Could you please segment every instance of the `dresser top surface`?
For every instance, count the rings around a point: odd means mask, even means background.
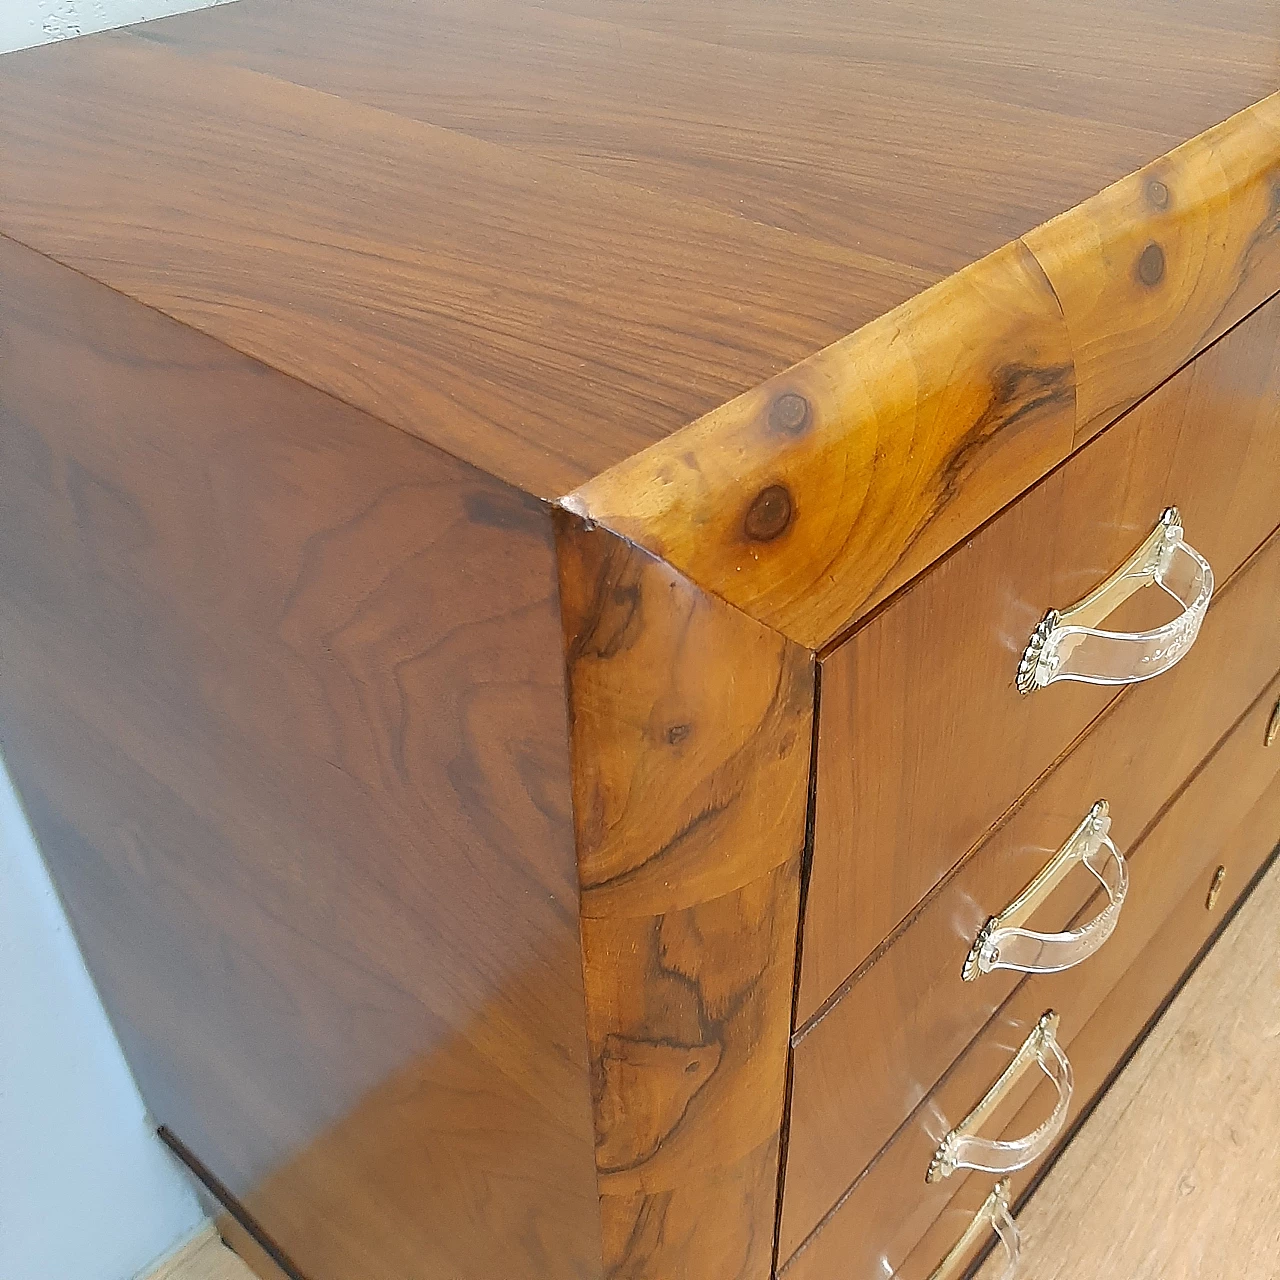
[[[543,0],[239,0],[233,4],[0,58],[0,231],[544,498],[558,497],[1277,89],[1280,6],[1256,0],[1072,0],[858,0]]]

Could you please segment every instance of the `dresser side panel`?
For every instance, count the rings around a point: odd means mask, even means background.
[[[307,1280],[406,1280],[423,1275],[599,1280],[601,1252],[592,1141],[560,620],[551,516],[544,506],[421,443],[0,237],[0,742],[89,964],[151,1111],[230,1193]]]

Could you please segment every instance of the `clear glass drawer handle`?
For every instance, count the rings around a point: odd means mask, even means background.
[[[1050,609],[1032,634],[1017,668],[1016,685],[1024,695],[1062,679],[1107,685],[1134,683],[1149,679],[1172,667],[1192,646],[1208,607],[1214,586],[1213,572],[1207,561],[1185,542],[1177,507],[1165,510],[1153,532],[1125,563],[1085,597],[1065,610]],[[1100,629],[1106,618],[1139,589],[1155,585],[1183,605],[1183,612],[1168,624],[1146,632],[1117,632]]]
[[[964,1120],[947,1134],[936,1151],[926,1173],[926,1182],[937,1182],[962,1168],[995,1173],[1011,1173],[1026,1166],[1048,1151],[1065,1124],[1072,1094],[1073,1083],[1071,1065],[1055,1039],[1059,1018],[1055,1011],[1049,1009],[1041,1017],[1014,1057],[983,1098]],[[1036,1129],[1018,1140],[982,1139],[977,1132],[1004,1098],[1033,1064],[1037,1065],[1056,1087],[1058,1100],[1050,1116]]]
[[[1006,1262],[997,1280],[1014,1280],[1020,1259],[1020,1234],[1010,1208],[1010,1181],[1006,1176],[997,1183],[960,1238],[929,1277],[929,1280],[957,1280],[969,1262],[975,1246],[988,1230],[994,1231],[1005,1249]]]
[[[1129,877],[1126,861],[1111,839],[1109,809],[1106,800],[1097,801],[1060,850],[1000,914],[989,919],[979,933],[962,967],[962,979],[969,981],[997,969],[1042,973],[1058,972],[1075,966],[1098,950],[1113,933],[1128,890]],[[1077,928],[1058,933],[1041,933],[1021,927],[1075,866],[1082,865],[1096,878],[1108,897],[1108,903],[1091,921]]]

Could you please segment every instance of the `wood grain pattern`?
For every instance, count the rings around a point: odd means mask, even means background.
[[[1272,1180],[1280,1150],[1280,1125],[1273,1082],[1280,1067],[1280,986],[1273,966],[1275,921],[1280,912],[1280,877],[1269,873],[1201,965],[1019,1217],[1024,1236],[1025,1265],[1043,1280],[1086,1280],[1110,1270],[1140,1280],[1197,1275],[1216,1270],[1254,1280],[1269,1278],[1280,1250],[1280,1231]]]
[[[993,6],[733,0],[730,7],[619,0],[244,1],[239,7],[5,58],[0,69],[0,341],[6,343],[0,391],[0,727],[25,799],[149,1102],[310,1280],[410,1276],[766,1280],[771,1271],[815,698],[815,657],[1056,466],[1123,399],[1090,345],[1094,313],[1058,286],[1054,253],[1086,263],[1091,222],[1044,230],[1040,262],[1019,235],[1242,107],[1246,114],[1160,165],[1171,245],[1139,255],[1147,287],[1187,305],[1167,344],[1153,340],[1145,294],[1113,356],[1139,395],[1275,289],[1270,177],[1277,37],[1260,2],[1188,14],[1165,0],[1071,10],[1032,0],[1015,16]],[[1206,547],[1227,573],[1270,531],[1276,455],[1259,407],[1189,505],[1223,505]],[[865,921],[897,923],[979,837],[971,807],[931,863],[910,849],[870,896],[850,947],[866,958]],[[1096,693],[1055,699],[1068,730],[1025,724],[1019,766],[991,786],[999,816],[1104,706]],[[1136,482],[1077,561],[1049,542],[1027,583],[1064,588],[1151,523]],[[1048,478],[1049,507],[1105,490]],[[900,846],[887,817],[877,855]],[[1077,363],[1092,389],[1076,404]]]
[[[782,1256],[788,1256],[870,1161],[1016,987],[1018,975],[998,970],[970,982],[958,981],[966,956],[981,927],[1034,878],[1099,797],[1110,801],[1113,838],[1122,852],[1138,844],[1162,808],[1280,669],[1280,641],[1272,625],[1280,592],[1280,535],[1276,535],[1216,602],[1192,653],[1162,679],[1133,687],[940,889],[899,937],[828,1011],[801,1034],[795,1046],[787,1169],[780,1235]],[[1057,889],[1029,926],[1048,931],[1064,928],[1096,893],[1097,881],[1080,869]]]
[[[924,1172],[940,1139],[973,1106],[1046,1007],[1060,1011],[1060,1034],[1081,1083],[1072,1105],[1076,1115],[1220,919],[1203,908],[1209,874],[1216,865],[1233,858],[1237,894],[1275,844],[1275,818],[1280,815],[1279,759],[1262,747],[1262,730],[1280,684],[1279,677],[1181,794],[1145,840],[1132,851],[1130,897],[1108,944],[1086,963],[1064,973],[1036,976],[1023,981],[978,1039],[820,1227],[780,1270],[787,1280],[855,1280],[896,1273],[962,1186],[924,1183]],[[1160,968],[1157,981],[1145,987],[1154,997],[1128,1033],[1104,1037],[1076,1063],[1075,1038],[1129,971],[1139,971],[1148,946],[1171,917],[1179,919],[1180,962]],[[1009,1135],[1031,1129],[1047,1113],[1048,1091],[1028,1075],[1011,1095],[1011,1109],[1003,1109],[991,1132]],[[1199,915],[1187,926],[1179,906],[1189,897],[1198,898]],[[946,1249],[943,1244],[929,1264],[907,1274],[925,1276]],[[980,1200],[991,1182],[968,1191]]]
[[[1186,144],[1024,237],[1061,300],[1072,342],[1078,385],[1079,435],[1083,438],[1106,424],[1280,288],[1280,97],[1277,93]]]
[[[1224,893],[1212,914],[1205,910],[1205,889],[1212,876],[1204,871],[1071,1042],[1071,1054],[1076,1090],[1069,1117],[1075,1122],[1108,1082],[1117,1064],[1141,1037],[1171,992],[1186,978],[1200,948],[1218,927],[1230,905],[1262,867],[1275,860],[1276,834],[1280,829],[1280,790],[1273,786],[1234,828],[1220,855],[1228,866],[1232,890]],[[969,1179],[899,1271],[903,1280],[925,1280],[967,1222],[991,1183],[976,1175]],[[1014,1196],[1025,1195],[1029,1183],[1058,1153],[1053,1151],[1044,1160],[1014,1176]],[[1021,1131],[1043,1111],[1045,1098],[1033,1096],[1009,1130]],[[1149,1223],[1165,1236],[1176,1232],[1166,1220]],[[1109,1166],[1123,1168],[1128,1154],[1118,1149]],[[1065,1143],[1068,1160],[1078,1135]],[[1153,1038],[1159,1035],[1163,1023],[1157,1022]],[[1020,1223],[1026,1223],[1025,1211],[1018,1214]],[[988,1280],[985,1268],[978,1276]]]
[[[151,1109],[244,1204],[308,1280],[403,1280],[407,1269],[485,1280],[499,1274],[594,1280],[601,1266],[554,540],[548,510],[411,438],[264,368],[11,242],[0,240],[0,742],[109,1013]]]
[[[646,547],[722,597],[801,644],[817,649],[1014,497],[1069,452],[1074,416],[1071,360],[1056,299],[1027,251],[1013,244],[583,486],[566,500],[573,509]]]
[[[921,274],[871,255],[764,227],[705,205],[687,204],[253,72],[212,65],[151,42],[108,35],[9,56],[0,65],[0,230],[205,333],[549,500],[901,302],[923,286]]]
[[[1237,93],[1260,98],[1275,87],[1280,38],[1267,5],[1250,0],[1212,6],[1167,0],[1136,0],[1122,8],[1101,0],[1084,0],[1067,8],[1056,0],[1030,0],[1017,6],[954,5],[942,0],[865,0],[854,9],[835,0],[817,0],[800,11],[772,0],[741,0],[731,5],[690,6],[677,0],[554,0],[554,7],[759,55],[786,52],[815,63],[844,61],[900,76],[900,108],[890,135],[902,150],[898,171],[904,183],[915,174],[912,149],[934,145],[955,122],[918,117],[917,78],[933,78],[975,93],[978,113],[1006,104],[1081,121],[1102,120],[1170,131],[1181,139],[1202,131]],[[1044,152],[1006,151],[987,134],[975,133],[969,139],[983,150],[996,181],[1018,183],[1027,169],[1051,168]],[[880,97],[893,92],[873,80]]]
[[[1142,542],[1167,504],[1179,504],[1190,540],[1213,564],[1220,587],[1280,520],[1280,304],[1261,309],[1024,497],[823,660],[813,865],[806,914],[798,1018],[803,1024],[1087,727],[1116,690],[1063,682],[1025,697],[1016,691],[1013,676],[1027,638],[1046,610],[1081,598]]]
[[[608,1277],[698,1276],[714,1280],[754,1280],[771,1272],[778,1150],[786,1069],[811,740],[814,661],[805,651],[693,587],[672,569],[603,530],[586,528],[567,516],[559,525],[580,877],[583,949],[606,1269]]]
[[[1239,170],[1258,160],[1257,99],[1274,87],[1274,32],[1260,3],[1226,15],[1156,10],[1119,16],[1095,2],[1091,22],[1044,2],[998,19],[983,6],[813,4],[800,22],[775,3],[740,0],[727,13],[660,5],[379,0],[356,11],[333,0],[250,0],[222,15],[199,14],[6,59],[0,78],[0,133],[8,182],[0,196],[0,230],[548,500],[561,497],[661,440],[670,448],[632,477],[688,507],[672,513],[646,493],[591,494],[619,530],[674,560],[686,575],[811,648],[826,643],[1065,456],[1071,359],[1050,286],[1017,237],[1244,107],[1206,146]],[[746,394],[758,416],[761,383],[875,320],[884,326],[849,340],[855,371],[819,365],[809,410],[787,401],[761,443],[740,402],[701,449],[706,415]],[[1248,278],[1203,340],[1275,288],[1269,250],[1231,267]],[[1202,240],[1222,201],[1200,201],[1188,241]],[[1174,341],[1142,393],[1189,355]]]
[[[522,4],[511,0],[375,0],[360,6],[313,0],[304,8],[279,0],[244,0],[226,16],[193,15],[148,25],[143,35],[230,65],[246,67],[679,197],[699,199],[757,221],[867,251],[930,273],[930,283],[976,260],[1274,89],[1277,40],[1259,10],[1248,32],[1169,9],[1158,23],[1096,3],[1071,7],[919,4],[823,4],[735,3],[730,5]],[[1121,73],[1140,58],[1144,75]]]

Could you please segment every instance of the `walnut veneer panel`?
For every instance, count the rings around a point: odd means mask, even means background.
[[[799,9],[773,0],[736,0],[728,5],[572,0],[533,4],[499,0],[375,0],[355,8],[337,1],[245,0],[223,19],[194,14],[149,25],[141,32],[166,43],[677,196],[707,200],[744,217],[827,239],[941,276],[957,270],[1277,88],[1280,46],[1271,13],[1260,2],[1228,17],[1219,8],[1047,3],[1019,5],[821,1]]]
[[[1280,754],[1262,744],[1280,685],[1277,677],[1131,854],[1130,893],[1113,935],[1098,954],[1066,973],[1028,977],[869,1169],[847,1191],[833,1211],[780,1271],[789,1280],[867,1280],[896,1272],[960,1188],[958,1176],[929,1185],[923,1178],[940,1140],[974,1107],[1045,1009],[1056,1009],[1061,1017],[1059,1037],[1071,1058],[1074,1039],[1129,970],[1140,965],[1145,950],[1189,894],[1198,899],[1199,915],[1181,932],[1182,958],[1175,968],[1161,967],[1158,1003],[1213,929],[1230,894],[1210,913],[1204,906],[1212,870],[1229,861],[1237,894],[1275,844],[1280,807]],[[1046,1089],[1037,1089],[1035,1075],[1024,1076],[989,1133],[1017,1134],[1029,1131],[1047,1114]],[[1082,1062],[1082,1086],[1073,1104],[1077,1112],[1090,1095],[1089,1072],[1096,1085],[1123,1053],[1148,1016],[1144,1014],[1130,1031],[1102,1041]]]
[[[1280,156],[1273,120],[1278,42],[1268,6],[1056,5],[835,4],[452,0],[244,0],[241,4],[0,61],[0,233],[66,265],[24,323],[66,328],[90,277],[132,301],[112,331],[114,359],[137,366],[101,409],[73,375],[46,393],[15,377],[37,431],[10,431],[14,574],[0,588],[25,602],[5,656],[19,783],[48,846],[63,831],[87,847],[59,864],[86,949],[158,1111],[313,1280],[338,1271],[764,1280],[770,1270],[817,656],[1065,459],[1096,426],[1280,286],[1265,195]],[[1160,347],[1144,295],[1093,249],[1149,233],[1123,199],[1082,200],[1208,129],[1214,133],[1169,162],[1178,226],[1150,222],[1168,267],[1158,305],[1188,317]],[[112,576],[32,496],[47,434],[102,462],[108,483],[76,491]],[[239,1060],[212,1079],[196,1063],[183,1013],[224,990]],[[103,926],[96,872],[144,884],[118,909],[148,956]],[[179,321],[208,373],[153,357],[154,311]],[[1094,286],[1125,303],[1112,366],[1094,350]],[[1234,517],[1217,556],[1237,564],[1262,535]],[[1270,490],[1232,487],[1232,458],[1213,500],[1247,506]],[[306,433],[342,431],[340,465]],[[202,921],[227,901],[225,937]]]
[[[684,203],[261,74],[185,57],[161,43],[105,35],[5,56],[0,65],[0,230],[222,341],[541,496],[550,499],[915,294],[928,279],[862,253],[761,226],[701,204]]]
[[[1278,524],[1280,506],[1280,303],[1262,308],[1000,516],[823,661],[813,866],[807,903],[798,1019],[804,1023],[1110,701],[1116,690],[1062,682],[1024,697],[1013,683],[1022,648],[1047,608],[1069,605],[1106,577],[1151,530],[1164,506],[1178,504],[1190,543],[1210,559],[1220,584]]]
[[[587,529],[566,516],[559,524],[579,868],[588,1043],[595,1107],[595,1154],[601,1201],[607,1276],[685,1276],[721,1280],[770,1274],[810,758],[814,665],[810,654],[691,585],[670,568],[600,529]]]
[[[1271,624],[1280,598],[1280,538],[1278,533],[1232,582],[1214,606],[1191,653],[1170,673],[1129,690],[1069,756],[1051,772],[940,889],[886,951],[825,1014],[801,1033],[795,1048],[786,1194],[781,1227],[783,1257],[795,1247],[872,1158],[1018,983],[1017,975],[1001,970],[960,983],[963,963],[980,929],[1030,882],[1100,797],[1110,802],[1112,837],[1122,851],[1138,842],[1167,801],[1280,668],[1280,643]],[[1064,927],[1098,888],[1092,875],[1079,868],[1059,888],[1028,926],[1049,933]],[[866,1027],[878,1028],[869,1042]]]
[[[549,511],[519,493],[11,242],[0,240],[0,735],[5,757],[148,1106],[260,1222],[307,1280],[399,1280],[424,1271],[482,1280],[498,1275],[598,1278],[601,1264],[554,540]]]
[[[1079,434],[1087,435],[1105,425],[1275,291],[1280,260],[1280,99],[1272,96],[1230,122],[1196,138],[1025,237],[1060,298],[1072,340],[1078,383]]]
[[[1031,253],[1015,242],[930,289],[882,318],[584,485],[566,500],[573,509],[655,552],[757,618],[815,649],[846,625],[852,608],[866,609],[891,593],[1069,453],[1075,429],[1074,377],[1069,340],[1056,297]]]
[[[1031,298],[1020,300],[998,273],[949,274],[1021,251],[1015,239],[1194,133],[1236,116],[1176,161],[1179,233],[1198,269],[1226,204],[1249,188],[1212,270],[1173,270],[1158,304],[1203,319],[1146,362],[1138,395],[1280,284],[1265,196],[1280,146],[1264,96],[1276,83],[1263,3],[1234,16],[1102,17],[1093,30],[1115,75],[1150,83],[1163,58],[1179,73],[1154,91],[1137,91],[1138,117],[1056,95],[1039,104],[967,87],[962,60],[944,77],[936,63],[1003,25],[981,10],[957,20],[933,4],[863,15],[829,3],[813,7],[769,56],[756,47],[787,7],[741,1],[715,36],[704,15],[603,6],[584,17],[560,8],[383,1],[361,9],[356,33],[338,0],[253,0],[227,15],[201,15],[7,58],[0,73],[0,230],[539,495],[555,499],[656,442],[658,450],[570,505],[666,557],[692,580],[811,648],[827,643],[1066,455],[1073,361],[1063,361],[1069,331],[1039,267]],[[826,403],[781,412],[782,429],[757,440],[752,405],[681,428],[906,302],[909,308],[857,345],[876,376],[816,361]],[[1080,14],[1047,5],[1019,25],[1023,69],[1080,77]],[[1063,261],[1074,283],[1100,274],[1086,237],[1049,230],[1044,253],[1055,288]],[[874,50],[897,49],[880,76],[853,92],[848,47],[865,28]],[[1131,209],[1101,206],[1101,235],[1130,236]],[[869,226],[827,225],[837,190],[841,208],[867,210]],[[612,118],[628,136],[577,137]],[[968,131],[950,147],[938,139],[941,121]],[[1200,71],[1186,75],[1187,46],[1206,49]],[[743,104],[762,111],[771,97],[779,106],[751,128]],[[743,182],[758,189],[777,216],[741,196]],[[492,128],[471,118],[474,97],[485,99]],[[997,66],[1011,51],[1005,32],[992,38]],[[912,39],[922,47],[916,72],[901,52]],[[1138,308],[1147,346],[1149,299]]]
[[[1279,97],[1255,105],[1176,153],[1139,179],[1148,200],[1176,211],[1163,220],[1132,208],[1131,181],[968,268],[847,339],[591,481],[567,500],[573,508],[661,555],[716,593],[811,648],[829,645],[890,593],[955,545],[1020,490],[1019,478],[1047,472],[1069,453],[1059,443],[1064,416],[1073,417],[1075,441],[1104,425],[1280,287],[1280,251],[1271,176],[1280,172]],[[1100,411],[1095,397],[1110,380],[1126,392]],[[1091,379],[1090,397],[1077,406],[1073,388],[1078,374]],[[1074,355],[1062,363],[1064,328]],[[1104,326],[1088,358],[1091,327]],[[1040,273],[1053,285],[1051,307]],[[1128,255],[1134,237],[1147,246]]]
[[[1225,916],[1262,874],[1270,875],[1280,848],[1276,846],[1280,823],[1280,788],[1273,786],[1237,824],[1220,850],[1218,863],[1225,871],[1224,887],[1212,911],[1206,911],[1207,887],[1213,883],[1213,871],[1203,873],[1072,1041],[1071,1053],[1076,1089],[1068,1122],[1080,1121],[1102,1088],[1108,1087],[1116,1066],[1143,1037],[1151,1021],[1195,968],[1199,950],[1220,930]],[[980,1203],[990,1183],[972,1175],[908,1261],[899,1270],[904,1280],[926,1280]],[[1013,1175],[1014,1194],[1025,1198],[1031,1184],[1057,1153],[1053,1153],[1033,1167]],[[1044,1097],[1034,1097],[1009,1129],[1022,1133],[1044,1109]]]

